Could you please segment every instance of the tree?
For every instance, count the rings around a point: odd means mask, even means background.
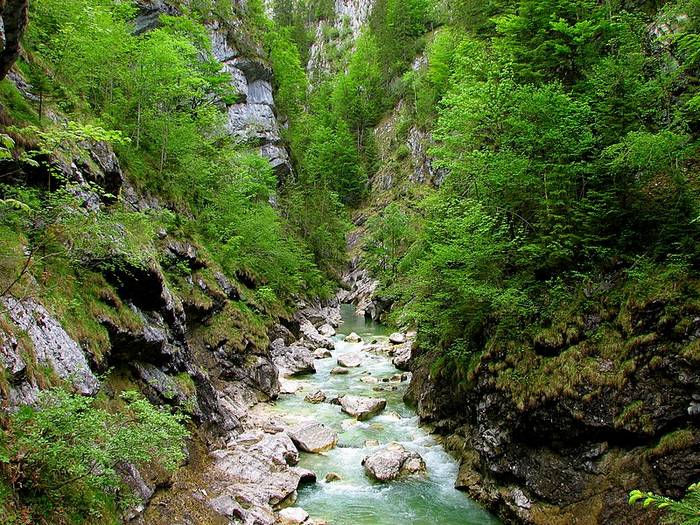
[[[367,223],[368,235],[363,247],[366,254],[366,260],[375,274],[386,276],[390,280],[394,278],[397,272],[399,263],[415,239],[415,231],[411,223],[410,217],[405,213],[397,203],[391,203],[381,214],[371,218]]]

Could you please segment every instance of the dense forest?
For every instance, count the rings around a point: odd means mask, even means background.
[[[462,487],[510,523],[562,524],[587,514],[596,523],[653,523],[698,523],[700,464],[700,377],[700,169],[700,0],[377,0],[365,2],[322,0],[136,0],[37,0],[26,2],[5,0],[0,5],[3,22],[0,91],[0,443],[0,522],[15,524],[120,523],[135,501],[125,465],[147,465],[161,491],[168,472],[198,461],[197,451],[221,436],[221,392],[226,381],[244,382],[236,371],[268,359],[275,326],[304,331],[295,315],[304,304],[332,301],[352,270],[376,280],[370,297],[377,319],[415,335],[408,398],[436,431],[474,445],[475,453],[459,452],[461,464],[478,479]],[[545,459],[529,474],[503,470],[512,454],[536,456],[540,440],[555,456],[569,498],[543,487]],[[499,485],[525,487],[535,505],[527,517],[503,509]],[[517,429],[498,444],[505,453],[479,448],[486,420]],[[605,442],[596,477],[575,473],[584,446]],[[28,316],[65,334],[68,343],[37,344]],[[83,370],[45,356],[73,345]],[[500,407],[482,415],[489,398]]]

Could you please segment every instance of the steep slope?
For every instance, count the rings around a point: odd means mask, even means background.
[[[220,151],[228,151],[222,182],[210,177],[204,190],[221,191],[223,200],[201,191],[204,207],[186,192],[177,195],[178,152],[165,143],[154,159],[138,148],[148,140],[145,125],[147,99],[140,100],[131,143],[116,134],[78,121],[96,121],[98,110],[83,102],[74,113],[63,101],[71,86],[49,85],[54,91],[50,98],[40,80],[52,63],[43,50],[27,43],[22,60],[2,86],[3,149],[0,212],[3,252],[0,299],[0,388],[4,429],[10,430],[16,409],[41,401],[43,389],[59,388],[94,397],[119,412],[122,392],[137,390],[153,404],[189,416],[188,463],[175,473],[165,473],[156,463],[118,465],[119,475],[137,497],[125,509],[113,505],[111,488],[98,503],[90,502],[88,489],[68,481],[57,494],[63,504],[49,507],[26,479],[21,457],[10,457],[2,476],[1,520],[27,519],[36,523],[69,519],[170,523],[195,519],[197,523],[226,523],[235,517],[249,523],[276,523],[276,505],[292,495],[308,474],[293,467],[296,449],[281,430],[253,408],[260,402],[275,399],[280,391],[277,365],[270,350],[271,339],[314,346],[322,339],[313,326],[336,321],[331,310],[310,306],[304,301],[317,301],[320,288],[332,289],[316,268],[300,237],[281,223],[276,206],[281,199],[277,192],[292,170],[282,138],[272,85],[274,78],[253,12],[238,2],[223,14],[207,13],[202,22],[185,4],[143,1],[129,15],[122,38],[136,47],[145,41],[143,54],[174,39],[184,55],[193,43],[200,47],[195,60],[203,64],[212,58],[223,73],[214,77],[225,96],[219,99],[215,92],[202,93],[201,106],[215,110],[215,124],[200,135],[184,135],[207,153],[210,137]],[[196,223],[203,217],[205,226],[223,220],[236,239],[228,248],[222,238],[213,242]],[[264,428],[269,435],[263,440],[236,439],[242,434]],[[185,168],[186,184],[193,188],[194,170],[210,169],[203,163]],[[56,5],[38,3],[37,28]],[[270,263],[258,238],[262,230],[276,258]],[[112,7],[93,2],[85,13],[106,15]],[[65,11],[81,20],[83,6],[72,2]],[[161,111],[180,111],[165,106],[165,90],[155,102]],[[246,482],[246,475],[266,478],[268,484]],[[127,127],[129,98],[124,100],[123,125]],[[199,109],[184,106],[182,119]],[[185,97],[198,93],[202,85],[193,85]],[[174,118],[164,135],[179,129]],[[269,271],[281,268],[284,275],[279,280]],[[217,216],[231,208],[233,216]],[[177,40],[183,33],[192,41]],[[244,254],[254,244],[254,255]]]

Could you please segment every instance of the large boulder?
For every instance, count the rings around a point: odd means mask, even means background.
[[[346,395],[339,398],[338,401],[341,407],[342,411],[361,421],[369,419],[379,413],[386,408],[386,400],[381,398],[373,398],[349,395]]]
[[[412,342],[408,340],[408,342],[396,347],[394,352],[394,356],[392,360],[393,365],[400,370],[409,370],[410,368],[412,357]]]
[[[325,359],[330,358],[332,357],[332,353],[328,349],[324,348],[319,348],[315,350],[313,354],[315,359]]]
[[[347,353],[338,357],[337,360],[338,365],[347,368],[356,368],[362,365],[362,358],[360,354],[354,353]]]
[[[396,333],[392,333],[389,337],[389,341],[393,344],[402,344],[406,342],[406,335],[402,333],[398,332],[394,332]]]
[[[287,377],[311,373],[315,373],[314,357],[313,353],[306,347],[296,343],[289,346],[285,344],[284,340],[280,338],[272,342],[270,346],[271,355],[275,364],[283,377]]]
[[[330,338],[322,336],[310,321],[303,319],[300,324],[300,330],[304,339],[308,341],[310,345],[316,348],[322,348],[333,349],[335,345],[333,341]]]
[[[322,326],[318,328],[318,331],[322,336],[327,337],[331,337],[335,335],[336,335],[336,331],[334,327],[327,323],[322,325]]]
[[[321,390],[317,390],[309,394],[305,397],[305,401],[312,404],[319,404],[326,401],[327,397],[325,393]]]
[[[319,453],[334,448],[338,440],[338,434],[333,430],[318,422],[307,422],[288,430],[288,434],[296,446],[303,451],[313,453]]]
[[[366,475],[371,478],[383,482],[399,478],[400,476],[426,472],[426,466],[425,462],[421,456],[415,452],[409,450],[397,443],[393,443],[365,457],[362,462]]]

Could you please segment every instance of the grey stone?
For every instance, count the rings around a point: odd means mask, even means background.
[[[334,327],[331,325],[327,323],[324,324],[318,328],[318,331],[322,336],[327,337],[331,337],[335,335],[336,335],[336,331]]]
[[[369,419],[384,410],[386,406],[386,400],[381,398],[373,398],[349,395],[346,395],[339,398],[339,402],[343,411],[359,420],[364,420]]]
[[[315,359],[325,359],[330,358],[332,357],[332,353],[328,349],[322,348],[320,348],[314,351],[314,355]]]
[[[335,347],[334,343],[330,338],[322,336],[315,327],[309,320],[304,319],[300,324],[300,330],[303,335],[303,338],[309,342],[309,344],[317,348],[326,348],[331,350]]]
[[[55,318],[40,304],[33,299],[29,298],[19,301],[12,297],[6,297],[3,302],[9,313],[10,319],[18,326],[27,333],[33,344],[35,357],[39,363],[47,365],[61,378],[69,382],[81,393],[85,395],[95,395],[99,389],[99,382],[93,373],[81,348],[66,332]]]
[[[337,363],[341,366],[347,368],[356,368],[362,365],[362,358],[360,354],[354,353],[348,353],[342,355],[337,358]]]
[[[394,332],[396,333],[392,333],[389,337],[389,341],[393,344],[402,344],[406,342],[406,338],[405,334],[398,332]]]
[[[382,482],[392,480],[404,475],[420,473],[424,473],[426,469],[425,462],[417,452],[409,451],[401,445],[396,443],[392,443],[386,447],[379,450],[364,458],[362,462],[367,476]]]
[[[309,515],[304,509],[296,507],[289,507],[284,509],[279,512],[280,524],[283,525],[298,525],[304,523],[309,519]]]
[[[321,403],[325,401],[327,397],[325,393],[320,390],[318,390],[309,394],[305,397],[305,401],[312,404],[317,404]]]
[[[338,440],[338,434],[333,430],[318,422],[307,422],[288,430],[288,433],[295,445],[302,451],[313,453],[319,453],[334,448]]]
[[[289,346],[285,345],[284,340],[280,338],[271,343],[270,349],[273,360],[282,375],[287,377],[315,372],[314,357],[310,350],[306,347],[295,343]]]

